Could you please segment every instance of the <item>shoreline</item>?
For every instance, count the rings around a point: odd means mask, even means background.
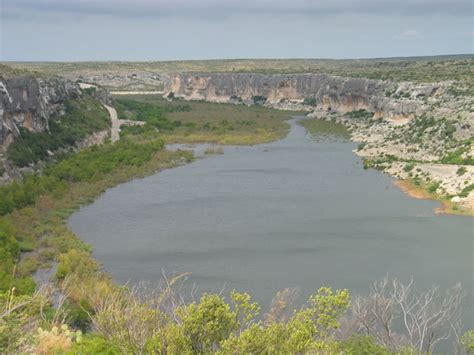
[[[459,215],[469,217],[474,217],[474,210],[466,208],[460,207],[456,204],[446,199],[441,196],[431,193],[421,186],[418,186],[408,179],[398,179],[394,177],[393,185],[395,186],[411,198],[423,200],[429,200],[438,202],[441,205],[433,210],[436,215]]]

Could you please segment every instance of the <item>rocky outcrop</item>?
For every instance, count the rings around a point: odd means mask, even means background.
[[[48,121],[51,114],[61,109],[63,103],[67,98],[74,97],[80,94],[79,86],[75,83],[64,79],[42,79],[30,76],[16,77],[5,79],[0,79],[0,148],[6,148],[20,133],[19,127],[22,127],[34,132],[48,131]]]
[[[318,107],[327,111],[348,112],[362,109],[374,113],[375,117],[387,117],[395,120],[412,118],[416,114],[421,112],[425,109],[417,98],[405,98],[399,100],[388,97],[387,93],[395,93],[399,89],[397,83],[361,78],[346,78],[321,74],[264,75],[255,74],[211,73],[209,74],[173,74],[163,78],[165,95],[172,92],[176,96],[187,99],[204,100],[219,102],[230,102],[236,99],[248,104],[252,104],[252,97],[259,96],[266,97],[268,105],[276,105],[283,100],[303,101],[305,99],[314,98]],[[436,86],[430,85],[418,87],[419,92],[431,94],[436,91]]]

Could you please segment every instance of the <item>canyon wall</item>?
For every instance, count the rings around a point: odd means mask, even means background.
[[[68,98],[75,97],[81,93],[79,87],[76,83],[62,79],[43,79],[29,76],[0,79],[0,147],[7,147],[20,133],[19,128],[23,127],[33,132],[42,132],[48,130],[48,123],[50,115],[63,108],[62,103]]]
[[[251,105],[253,96],[262,96],[266,98],[269,105],[276,104],[285,100],[301,101],[310,98],[314,98],[318,107],[327,111],[348,112],[363,109],[374,113],[374,117],[385,117],[393,119],[409,119],[424,109],[416,97],[398,100],[387,97],[387,92],[396,92],[399,88],[399,84],[390,82],[360,78],[346,78],[321,74],[264,75],[256,74],[211,73],[207,74],[173,74],[163,77],[165,95],[172,92],[175,96],[193,100],[204,100],[218,102],[230,102],[238,100]],[[431,84],[426,87],[417,88],[421,95],[431,95],[435,90]]]

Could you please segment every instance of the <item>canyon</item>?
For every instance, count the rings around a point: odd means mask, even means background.
[[[60,113],[65,99],[78,96],[88,81],[98,88],[107,87],[96,92],[102,103],[110,104],[111,100],[107,90],[124,90],[131,87],[135,94],[139,94],[144,82],[154,82],[153,88],[161,88],[163,96],[177,99],[205,101],[246,105],[262,105],[278,109],[306,111],[309,117],[341,123],[350,129],[353,140],[360,144],[354,152],[366,161],[367,166],[375,167],[393,176],[403,179],[414,179],[418,184],[429,185],[436,194],[448,197],[468,210],[474,210],[474,193],[471,185],[474,180],[474,168],[472,164],[474,128],[474,102],[465,81],[448,80],[423,82],[385,80],[312,73],[276,74],[217,72],[206,73],[125,71],[97,73],[86,75],[72,72],[52,77],[25,76],[2,79],[0,83],[0,146],[3,153],[14,139],[20,135],[20,127],[35,132],[48,132],[48,118],[54,113]]]

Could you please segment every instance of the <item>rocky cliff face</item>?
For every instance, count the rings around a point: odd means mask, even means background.
[[[387,97],[387,92],[396,92],[399,88],[398,84],[390,82],[360,78],[346,78],[321,74],[265,75],[255,74],[210,73],[212,74],[173,74],[164,78],[164,88],[165,94],[172,92],[177,96],[189,99],[202,99],[210,101],[225,102],[237,99],[250,104],[253,96],[265,96],[269,105],[276,105],[284,100],[295,101],[311,98],[316,99],[317,106],[327,111],[346,112],[363,109],[374,113],[375,118],[380,117],[385,117],[397,120],[411,119],[415,114],[420,113],[425,109],[419,100],[408,98],[397,100]],[[436,93],[437,87],[432,85],[425,85],[417,88],[410,88],[410,92],[419,92],[423,95]]]
[[[24,77],[17,77],[6,79],[0,79],[0,148],[6,148],[20,133],[18,128],[22,127],[34,132],[40,132],[48,130],[48,122],[50,115],[60,109],[65,99],[79,95],[80,90],[77,84],[63,79],[41,79],[30,76]]]

